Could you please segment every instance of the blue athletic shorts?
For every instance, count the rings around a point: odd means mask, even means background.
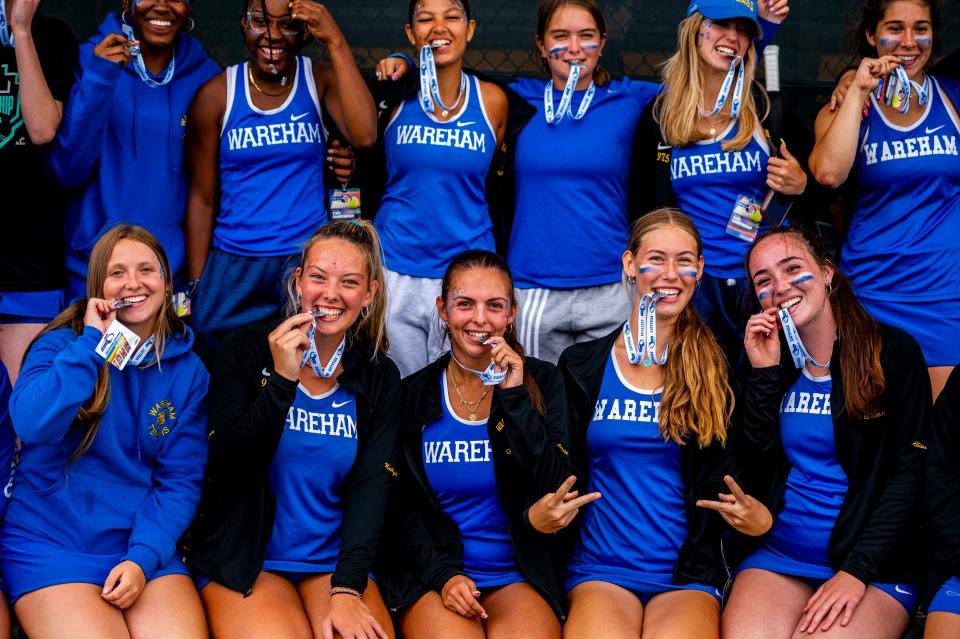
[[[722,591],[710,585],[700,583],[678,584],[657,582],[633,575],[628,571],[611,568],[605,572],[580,570],[568,572],[564,585],[564,589],[567,594],[576,586],[589,581],[597,581],[610,583],[628,590],[637,597],[644,606],[655,596],[667,592],[686,590],[694,590],[704,592],[715,598],[718,602],[722,601]]]
[[[934,598],[929,607],[928,613],[941,612],[956,614],[960,615],[960,580],[955,575],[945,582],[941,587]]]
[[[25,292],[0,292],[0,324],[47,324],[64,309],[64,290],[55,290],[53,291]]]

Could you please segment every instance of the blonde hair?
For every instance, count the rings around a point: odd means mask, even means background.
[[[389,348],[386,326],[387,294],[381,247],[379,236],[373,224],[365,220],[335,220],[324,225],[314,232],[304,245],[298,265],[302,277],[310,250],[317,242],[328,239],[339,239],[347,241],[360,249],[364,256],[367,268],[368,286],[376,281],[378,285],[372,300],[348,332],[348,340],[351,344],[357,340],[365,342],[372,348],[374,357],[379,353],[385,353]],[[296,289],[297,273],[294,269],[288,276],[286,282],[287,302],[284,308],[288,317],[301,312],[301,303]]]
[[[122,240],[131,240],[146,245],[157,258],[164,283],[164,295],[153,327],[155,359],[148,362],[144,367],[160,364],[167,340],[171,335],[186,336],[186,326],[176,313],[172,303],[172,277],[167,256],[156,237],[143,227],[126,224],[118,224],[103,234],[92,249],[87,270],[87,298],[103,298],[103,284],[107,278],[110,259],[117,244]],[[100,368],[92,395],[79,409],[74,422],[84,432],[81,441],[70,458],[75,461],[89,450],[97,434],[100,422],[109,402],[110,391],[109,378],[109,363],[104,363]],[[25,361],[33,345],[41,336],[54,330],[69,327],[79,336],[83,331],[87,299],[76,302],[57,315],[37,336],[31,343],[24,357]]]
[[[704,106],[702,65],[697,46],[697,38],[704,19],[698,11],[681,22],[678,31],[678,49],[664,64],[661,77],[666,88],[657,96],[653,119],[659,123],[663,139],[672,146],[680,147],[709,138],[697,130]],[[752,37],[743,60],[745,81],[740,113],[738,118],[736,136],[721,144],[724,152],[741,150],[747,146],[769,109],[769,102],[765,90],[757,85],[763,100],[763,116],[759,115],[752,88],[757,58],[756,48]],[[729,99],[723,111],[729,115],[733,100]]]
[[[729,383],[727,360],[715,337],[694,309],[689,303],[678,318],[664,371],[664,386],[659,411],[659,428],[664,439],[683,444],[689,439],[695,439],[699,447],[703,448],[718,440],[725,445],[727,438],[727,424],[733,412],[735,396]],[[698,256],[702,255],[702,241],[693,222],[679,210],[666,208],[653,211],[639,218],[633,225],[627,250],[635,256],[646,234],[663,227],[674,226],[689,234],[695,240]]]

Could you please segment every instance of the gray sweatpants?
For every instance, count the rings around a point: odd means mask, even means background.
[[[387,329],[390,343],[389,355],[398,366],[403,377],[419,370],[436,359],[448,349],[447,341],[443,336],[435,302],[441,291],[441,280],[403,275],[384,268],[388,298]]]
[[[518,335],[528,355],[556,364],[564,349],[575,343],[603,337],[627,319],[632,308],[630,293],[619,283],[576,289],[549,289],[541,288],[519,289]]]

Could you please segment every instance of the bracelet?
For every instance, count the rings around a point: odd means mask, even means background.
[[[355,589],[343,586],[336,586],[331,588],[331,596],[338,594],[346,594],[362,599],[364,595],[359,591]]]

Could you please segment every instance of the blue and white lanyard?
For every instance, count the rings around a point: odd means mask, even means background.
[[[484,371],[478,371],[464,366],[456,357],[452,350],[450,352],[452,358],[457,364],[461,368],[466,371],[477,375],[482,381],[485,386],[491,386],[501,384],[506,378],[507,374],[507,370],[496,372],[495,364],[492,361]]]
[[[432,114],[435,108],[435,104],[445,111],[450,111],[459,101],[466,87],[467,80],[465,72],[461,71],[461,80],[458,95],[452,106],[445,105],[441,99],[437,77],[437,72],[431,46],[425,43],[421,48],[420,57],[420,104],[425,113]]]
[[[553,85],[552,81],[546,84],[544,92],[544,112],[546,121],[550,124],[556,124],[563,120],[566,115],[575,120],[579,120],[584,117],[594,97],[596,90],[595,83],[591,82],[575,115],[572,109],[572,99],[580,77],[582,66],[578,65],[572,65],[556,112],[554,111],[553,96]]]
[[[656,355],[656,301],[665,296],[659,293],[648,293],[641,298],[638,314],[637,341],[634,341],[630,327],[630,319],[625,323],[623,329],[624,342],[629,362],[634,365],[641,363],[647,367],[654,363],[660,366],[664,366],[667,360],[669,346],[665,347],[662,356],[657,360]]]
[[[301,369],[309,363],[316,376],[322,378],[328,378],[332,377],[343,356],[346,344],[346,337],[344,337],[338,347],[325,367],[321,365],[315,342],[316,322],[315,319],[306,335],[309,341],[309,348],[304,351],[301,363]]]
[[[14,36],[11,25],[8,22],[6,11],[5,0],[0,0],[0,45],[6,48],[14,48]]]
[[[791,356],[797,369],[802,369],[807,361],[816,368],[828,368],[830,364],[829,360],[824,364],[819,363],[812,358],[804,346],[794,323],[788,309],[780,309],[778,315],[790,350]]]
[[[721,112],[730,96],[730,90],[735,74],[737,75],[736,84],[732,98],[731,111],[731,117],[734,119],[738,118],[741,109],[743,93],[744,79],[745,74],[744,69],[744,61],[742,57],[738,56],[731,63],[730,68],[722,84],[713,110],[709,113],[704,114],[705,117],[710,117],[716,115]],[[736,72],[739,66],[739,73]]]
[[[136,352],[130,361],[130,364],[137,366],[141,365],[147,357],[156,340],[156,336],[151,336]]]
[[[162,80],[158,81],[153,79],[147,70],[141,53],[138,47],[131,47],[131,63],[134,69],[143,82],[151,87],[159,87],[168,84],[173,78],[175,71],[175,52],[173,55]],[[132,26],[123,23],[121,28],[124,35],[128,40],[136,40]]]
[[[930,77],[926,74],[923,85],[910,79],[903,67],[898,66],[888,76],[881,78],[876,90],[875,97],[898,111],[902,114],[906,114],[909,110],[910,100],[912,89],[916,89],[918,96],[918,101],[921,106],[926,105],[929,99],[930,89]]]

